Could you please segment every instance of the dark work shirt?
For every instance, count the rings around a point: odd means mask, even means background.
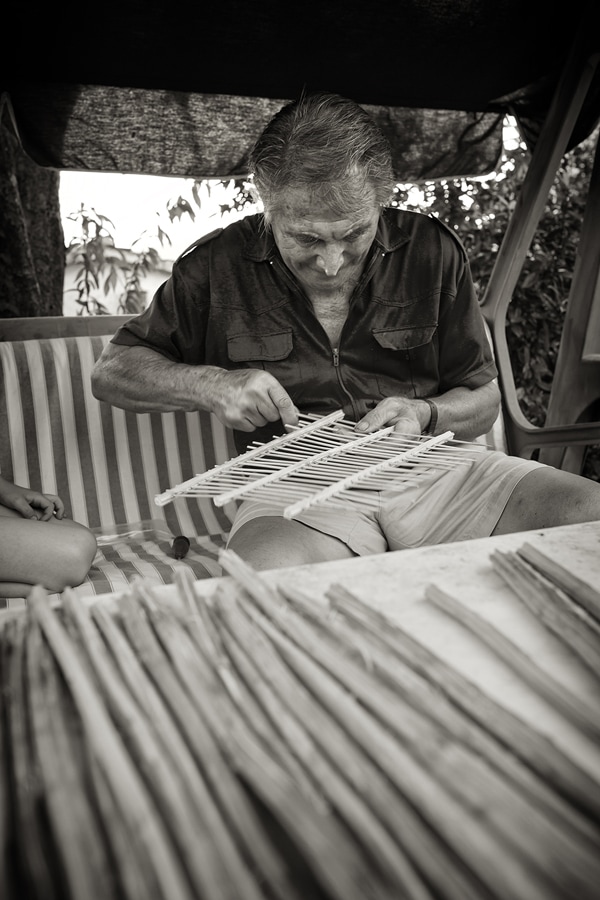
[[[475,389],[493,380],[497,374],[463,247],[454,234],[434,217],[389,208],[384,211],[361,278],[354,291],[337,348],[333,348],[298,281],[284,263],[261,215],[250,216],[202,239],[174,264],[171,277],[159,288],[147,310],[121,327],[112,340],[118,344],[149,347],[173,361],[235,369],[251,367],[265,369],[278,379],[303,413],[325,413],[342,408],[347,418],[355,421],[376,403],[387,396],[433,397],[460,385]],[[264,440],[272,429],[236,435],[240,449],[250,440]]]

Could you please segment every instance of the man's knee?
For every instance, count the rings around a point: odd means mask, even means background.
[[[247,522],[230,538],[227,547],[235,552],[255,569],[260,570],[288,567],[351,557],[355,555],[341,540],[318,531],[300,523],[280,517],[258,517]]]
[[[524,476],[515,488],[493,532],[497,534],[600,520],[600,484],[589,479],[548,466],[544,466],[536,469]]]

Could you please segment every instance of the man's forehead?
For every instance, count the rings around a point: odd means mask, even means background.
[[[373,212],[377,211],[378,203],[368,201],[372,198],[363,195],[359,197],[348,196],[348,204],[346,209],[336,204],[336,208],[332,208],[323,197],[321,193],[313,187],[287,187],[280,192],[275,206],[286,218],[299,221],[314,222],[341,223],[370,221]]]
[[[301,200],[297,197],[286,197],[278,206],[278,210],[274,217],[282,228],[289,231],[295,231],[318,232],[323,230],[347,233],[369,227],[378,214],[378,207],[357,209],[343,213],[333,210],[313,196],[312,201]]]
[[[286,231],[293,232],[319,233],[324,232],[343,235],[367,229],[371,226],[373,219],[372,215],[363,215],[359,217],[353,217],[346,219],[332,219],[313,217],[308,217],[284,219],[281,224]]]

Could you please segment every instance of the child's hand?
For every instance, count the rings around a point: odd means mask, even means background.
[[[0,489],[0,502],[8,508],[12,508],[25,518],[47,521],[54,517],[61,520],[64,515],[64,505],[61,499],[56,495],[46,494],[13,484],[1,478]]]

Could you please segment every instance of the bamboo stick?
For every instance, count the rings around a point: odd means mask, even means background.
[[[144,712],[121,679],[93,622],[88,608],[78,603],[70,592],[66,592],[64,599],[65,610],[77,627],[81,647],[85,652],[97,678],[107,709],[127,743],[128,749],[157,804],[162,821],[168,830],[182,860],[194,891],[210,900],[233,900],[235,895],[231,888],[232,879],[228,878],[209,829],[199,814],[200,809],[191,803],[187,787],[165,755],[164,742],[156,732],[155,721],[145,716]],[[245,869],[245,879],[249,881],[249,872]]]
[[[145,863],[136,844],[136,836],[132,834],[127,821],[121,813],[122,798],[115,797],[114,788],[110,778],[105,775],[97,760],[87,746],[86,751],[86,762],[90,783],[90,803],[96,806],[104,823],[110,823],[110,827],[105,827],[106,840],[110,847],[113,860],[113,867],[120,881],[120,892],[126,900],[145,900],[150,896],[160,896],[160,890],[155,876]],[[65,624],[76,641],[76,629],[68,618]],[[105,608],[95,604],[91,609],[95,614],[101,610],[109,615]]]
[[[329,898],[340,900],[360,900],[365,897],[374,900],[393,900],[397,895],[397,886],[390,887],[389,880],[382,877],[377,867],[362,854],[361,847],[350,838],[331,808],[325,807],[322,801],[316,807],[310,796],[296,786],[292,778],[287,782],[276,782],[265,776],[248,779],[253,788],[287,835],[286,843],[292,842],[302,860],[296,879],[301,889],[301,896],[306,896],[304,885],[307,876],[319,886],[318,897],[322,892]],[[430,894],[422,890],[408,892],[406,896],[426,900]],[[368,830],[370,822],[362,817],[362,826]],[[397,852],[394,865],[398,866]]]
[[[174,621],[157,609],[150,592],[140,583],[122,600],[121,611],[126,631],[140,659],[155,681],[156,686],[170,709],[203,774],[220,809],[238,843],[252,863],[251,869],[256,879],[258,871],[277,893],[293,897],[293,886],[288,883],[285,867],[274,851],[265,834],[263,824],[249,798],[226,760],[205,719],[200,715],[197,703],[198,698],[191,695],[187,676],[182,680],[175,670],[173,657],[165,652],[165,643],[169,644],[173,635],[168,632]],[[177,660],[185,659],[188,666],[203,662],[190,649],[183,633],[179,631],[174,653]],[[207,695],[209,704],[214,701],[217,681],[212,677]],[[250,897],[251,884],[248,889]]]
[[[142,900],[149,897],[162,897],[161,891],[154,873],[146,866],[137,846],[137,836],[131,832],[129,824],[122,814],[121,809],[122,798],[117,798],[114,793],[114,786],[94,755],[88,752],[86,762],[89,779],[89,793],[90,801],[96,808],[105,825],[106,840],[110,847],[113,861],[112,865],[119,883],[119,896],[129,900]],[[43,893],[38,900],[44,900]],[[94,900],[93,896],[88,900]]]
[[[29,603],[35,620],[39,623],[61,669],[80,717],[90,748],[110,785],[113,796],[118,801],[121,813],[127,821],[130,832],[149,872],[155,876],[161,893],[166,900],[192,900],[192,894],[180,862],[174,852],[168,834],[158,816],[153,802],[106,709],[77,647],[72,643],[54,611],[50,608],[45,590],[34,586],[29,597]]]
[[[0,624],[0,684],[2,688],[0,692],[0,896],[6,900],[13,900],[13,893],[11,879],[8,869],[8,861],[11,853],[10,842],[10,772],[8,759],[9,749],[9,743],[7,729],[7,705],[4,698],[4,694],[9,688],[8,674],[5,670],[2,649],[3,626]]]
[[[242,719],[230,717],[227,710],[218,707],[212,726],[222,746],[226,747],[233,767],[238,769],[253,790],[273,812],[277,819],[283,823],[286,831],[295,839],[304,850],[309,849],[317,860],[324,860],[330,878],[337,867],[343,878],[340,892],[334,891],[330,896],[353,897],[360,884],[352,879],[355,856],[350,856],[344,861],[340,842],[337,828],[331,833],[334,823],[326,817],[322,802],[316,809],[311,802],[311,798],[290,779],[277,777],[277,771],[263,754],[255,752],[257,748],[253,741],[249,742],[239,727]],[[366,884],[362,870],[363,883],[357,896],[365,897],[376,896]],[[189,668],[185,666],[189,684]],[[319,810],[319,815],[315,817],[315,809]]]
[[[513,751],[485,730],[463,709],[455,705],[447,694],[441,692],[433,679],[409,665],[395,643],[394,626],[388,621],[379,626],[375,617],[354,615],[349,608],[327,608],[311,599],[301,591],[287,584],[279,584],[281,594],[294,603],[294,607],[327,637],[331,632],[331,617],[339,650],[379,677],[386,686],[413,705],[491,764],[538,808],[564,830],[593,851],[600,842],[600,832],[514,755]]]
[[[592,856],[556,830],[490,770],[486,771],[480,759],[418,720],[405,705],[394,704],[386,714],[386,693],[361,683],[355,672],[334,662],[330,654],[315,651],[316,642],[312,641],[311,656],[324,668],[328,669],[346,690],[324,680],[317,666],[296,645],[291,646],[273,629],[269,629],[270,636],[313,692],[319,694],[329,713],[344,719],[345,726],[398,787],[402,789],[428,820],[480,875],[493,878],[494,887],[511,897],[524,891],[530,896],[563,896],[563,891],[576,890],[580,897],[589,896],[600,878],[600,866],[596,854]],[[373,720],[362,723],[354,704],[347,702],[348,692],[368,704],[388,726],[393,721],[407,751]],[[455,836],[457,820],[461,822],[460,837]],[[499,880],[498,864],[505,876]],[[292,628],[296,634],[299,626],[295,621]]]
[[[426,588],[425,597],[438,608],[454,619],[458,621],[474,635],[484,642],[511,670],[521,676],[526,684],[530,687],[581,731],[596,740],[600,740],[600,718],[598,711],[559,682],[546,670],[538,666],[532,658],[482,617],[435,584],[431,584]],[[598,796],[600,803],[600,790]]]
[[[558,751],[546,754],[546,741],[522,722],[512,731],[512,719],[440,661],[377,613],[363,610],[356,598],[333,594],[331,614],[298,591],[275,587],[227,551],[222,558],[233,579],[223,579],[208,602],[196,597],[190,579],[177,579],[180,604],[162,604],[160,592],[141,583],[124,597],[115,615],[104,609],[80,610],[69,595],[63,616],[37,606],[23,634],[32,650],[13,667],[26,703],[28,681],[39,688],[51,658],[38,653],[40,625],[66,680],[85,728],[91,798],[104,823],[112,823],[110,844],[123,896],[172,900],[154,864],[146,865],[157,886],[144,895],[135,866],[127,867],[127,856],[150,846],[133,833],[120,790],[123,784],[90,737],[91,726],[81,713],[81,703],[104,702],[127,739],[128,752],[144,771],[151,801],[158,800],[166,846],[178,827],[171,819],[192,823],[201,795],[213,802],[213,820],[222,827],[213,844],[221,852],[219,836],[229,836],[232,866],[245,859],[251,878],[239,877],[229,896],[246,900],[297,900],[326,895],[329,900],[432,900],[433,896],[450,900],[596,900],[600,873],[596,830],[561,801],[556,805],[522,769],[507,762],[508,750],[533,759],[538,772],[559,770],[558,786],[569,796],[581,789],[581,777]],[[52,722],[37,690],[31,710],[36,739],[49,752],[63,745],[66,760],[70,738],[62,719]],[[60,808],[65,783],[77,787],[79,772],[63,772],[64,760],[46,760],[44,792],[54,777],[60,789],[54,808]],[[14,698],[5,701],[6,717],[29,739],[28,730],[15,717]],[[12,654],[3,640],[0,672],[3,676]],[[197,881],[193,900],[212,895]],[[483,736],[466,714],[490,728]],[[57,831],[66,836],[75,823],[63,822]],[[78,693],[71,687],[76,675],[85,683]],[[177,841],[177,869],[186,852]],[[27,680],[22,662],[26,657],[31,675]],[[57,691],[58,682],[49,680],[47,691]],[[87,839],[84,834],[75,836],[82,847]],[[80,884],[91,875],[79,872]],[[197,780],[204,787],[192,795]]]
[[[327,853],[318,850],[312,863],[328,882],[351,875],[348,897],[362,895],[360,871],[365,866],[362,845],[386,878],[392,882],[392,897],[400,895],[415,898],[429,896],[425,885],[397,842],[374,813],[357,787],[367,779],[371,793],[382,799],[389,818],[396,818],[389,787],[370,763],[361,756],[333,720],[326,718],[282,662],[267,639],[254,625],[251,616],[237,605],[222,602],[225,590],[224,586],[218,591],[221,602],[216,606],[224,640],[235,663],[273,723],[298,759],[315,780],[331,805],[353,833],[358,844],[348,846],[349,837],[341,835],[336,845]],[[433,874],[442,867],[448,852],[431,839],[427,830],[409,806],[404,806],[405,818],[397,817],[395,824],[405,829],[425,855],[430,848],[441,852],[429,856]],[[478,896],[467,876],[460,877],[446,867],[442,869],[448,897],[474,898]],[[324,754],[320,748],[324,741],[327,749]],[[371,777],[363,773],[365,765]]]
[[[581,605],[596,621],[600,623],[600,591],[575,573],[550,557],[539,548],[526,541],[518,550],[517,553]]]
[[[112,615],[98,603],[92,607],[93,618],[111,650],[123,677],[136,701],[149,720],[155,723],[156,733],[160,736],[165,759],[178,775],[188,796],[190,804],[198,819],[191,833],[192,840],[196,840],[199,859],[207,868],[207,878],[212,869],[215,880],[223,881],[219,889],[238,897],[245,891],[249,896],[252,890],[252,876],[235,843],[228,827],[177,724],[176,718],[165,703],[122,632],[117,626]]]
[[[333,585],[326,594],[336,609],[342,609],[366,627],[373,620],[383,639],[396,652],[400,653],[416,670],[429,678],[442,693],[463,710],[556,790],[576,809],[584,813],[594,822],[600,822],[600,809],[594,795],[598,793],[596,782],[550,741],[483,692],[472,682],[431,652],[427,647],[372,608],[361,602],[342,585]]]
[[[194,696],[203,715],[234,770],[239,772],[287,831],[310,861],[309,871],[317,872],[326,885],[329,896],[347,900],[371,897],[392,897],[376,890],[369,870],[365,865],[357,866],[355,849],[344,856],[339,830],[331,818],[321,815],[317,817],[307,798],[287,775],[281,771],[248,734],[243,722],[228,703],[216,702],[214,693],[209,698],[202,680],[202,673],[194,670],[194,661],[186,646],[187,634],[168,634],[163,626],[159,632],[163,643],[177,652],[176,668]],[[286,899],[291,896],[289,887],[282,895]],[[170,616],[168,624],[173,624]]]
[[[492,878],[495,889],[511,897],[524,891],[529,895],[549,896],[555,887],[576,884],[583,894],[589,891],[590,868],[594,874],[593,863],[582,854],[580,861],[584,869],[581,879],[564,854],[547,855],[541,866],[535,843],[552,838],[550,834],[521,807],[518,816],[512,818],[499,780],[478,778],[476,792],[470,785],[477,773],[477,757],[462,754],[460,747],[445,742],[405,707],[397,711],[396,722],[402,733],[402,743],[391,739],[390,734],[348,700],[349,694],[362,698],[369,694],[372,703],[381,710],[389,698],[382,699],[382,692],[367,684],[363,673],[339,661],[312,636],[307,636],[300,621],[289,613],[277,619],[282,632],[268,624],[260,622],[279,651],[326,707],[330,714],[343,719],[344,727],[458,853],[471,864],[482,878]],[[243,576],[243,585],[265,609],[273,601],[270,593],[240,560],[225,552],[223,561],[229,573]],[[520,829],[527,819],[532,830],[528,846],[515,839],[515,825]],[[490,788],[490,802],[485,804],[481,793]],[[323,678],[323,671],[329,671],[337,681]],[[416,761],[427,758],[427,770]],[[404,750],[404,744],[412,749],[410,754]],[[456,829],[456,821],[461,821],[461,829]],[[343,691],[336,682],[344,684]]]
[[[2,636],[2,671],[5,714],[7,755],[3,757],[3,763],[7,768],[7,775],[13,835],[5,861],[9,870],[7,874],[16,898],[31,897],[42,897],[46,900],[61,900],[56,882],[56,866],[48,846],[48,834],[38,813],[43,809],[43,793],[39,770],[33,757],[29,734],[29,706],[25,672],[26,640],[28,621],[26,616],[22,615],[12,619],[4,625]]]
[[[322,796],[315,787],[314,783],[300,766],[295,757],[281,739],[247,685],[246,681],[233,669],[231,658],[227,653],[220,633],[213,620],[215,613],[209,614],[209,602],[204,598],[196,597],[193,587],[193,576],[186,570],[180,570],[174,578],[185,605],[187,626],[190,634],[219,675],[236,711],[268,754],[289,773],[303,794],[312,804],[316,811],[324,814],[328,811]]]
[[[491,562],[509,585],[528,608],[551,632],[577,655],[595,677],[600,680],[600,626],[582,607],[572,601],[570,597],[515,553],[494,551],[490,556]]]
[[[60,683],[56,665],[36,623],[32,623],[27,632],[27,677],[31,717],[32,739],[36,754],[36,762],[42,777],[44,797],[52,834],[52,844],[61,862],[70,897],[92,897],[96,900],[112,900],[117,891],[102,833],[87,794],[84,771],[78,762],[82,752],[75,747],[72,713],[65,708],[65,695]]]

